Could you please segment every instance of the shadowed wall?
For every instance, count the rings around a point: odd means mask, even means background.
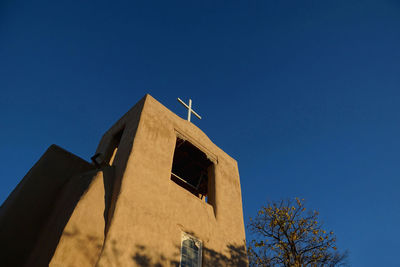
[[[25,262],[33,249],[41,231],[54,207],[54,204],[63,187],[68,181],[72,177],[93,168],[91,164],[70,153],[55,145],[51,145],[44,154],[21,181],[0,208],[0,238],[1,242],[0,257],[3,266],[22,266]]]

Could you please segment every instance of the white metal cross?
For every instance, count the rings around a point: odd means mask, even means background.
[[[201,116],[197,114],[193,109],[192,111],[192,101],[193,100],[189,99],[189,105],[185,104],[180,98],[177,98],[178,101],[188,109],[188,115],[187,119],[190,123],[191,117],[191,113],[192,113],[197,117],[200,119],[201,119]]]

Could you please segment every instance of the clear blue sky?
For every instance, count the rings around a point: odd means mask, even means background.
[[[266,200],[301,197],[306,199],[308,207],[319,210],[326,227],[336,231],[339,249],[349,249],[351,266],[398,266],[400,205],[398,192],[400,187],[400,104],[400,3],[396,1],[196,1],[21,1],[3,0],[0,4],[0,160],[2,168],[0,198],[1,203],[50,144],[55,143],[89,161],[102,134],[147,92],[180,116],[185,116],[185,111],[175,98],[193,99],[194,107],[204,118],[194,121],[217,145],[239,161],[245,218],[253,215]]]

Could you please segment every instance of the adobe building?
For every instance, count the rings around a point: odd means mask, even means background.
[[[241,190],[237,162],[214,144],[200,129],[190,122],[180,118],[147,94],[103,135],[91,163],[84,160],[54,145],[50,146],[10,195],[0,208],[0,233],[1,247],[0,252],[1,266],[208,266],[248,266],[245,245],[245,234],[242,209]]]

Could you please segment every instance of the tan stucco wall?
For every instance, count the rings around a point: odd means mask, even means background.
[[[245,236],[243,220],[240,184],[236,161],[230,157],[211,142],[209,138],[196,126],[180,118],[167,109],[150,96],[146,96],[136,133],[132,138],[132,147],[121,182],[120,190],[116,202],[115,209],[103,252],[100,257],[99,266],[138,266],[140,262],[161,263],[163,267],[179,262],[180,254],[181,231],[190,233],[202,241],[205,249],[204,253],[216,253],[227,262],[232,262],[229,246],[236,248],[241,247],[237,251],[244,253],[244,242]],[[177,134],[184,137],[215,161],[215,203],[216,211],[212,206],[196,197],[170,180],[170,175]],[[210,260],[206,254],[203,260],[203,266],[213,266]],[[115,162],[116,166],[121,163],[118,157]],[[125,118],[129,124],[129,115]]]
[[[0,257],[2,266],[22,266],[26,261],[29,255],[33,249],[42,229],[53,209],[56,201],[63,187],[68,181],[73,176],[93,168],[91,164],[70,153],[55,145],[51,145],[39,160],[25,176],[3,204],[0,209]]]
[[[80,266],[82,267],[95,265],[102,249],[104,238],[104,230],[105,224],[103,215],[104,209],[104,188],[102,171],[98,173],[94,178],[88,189],[81,198],[67,224],[64,229],[55,253],[50,262],[49,266],[59,267]],[[70,187],[68,191],[73,190]]]

